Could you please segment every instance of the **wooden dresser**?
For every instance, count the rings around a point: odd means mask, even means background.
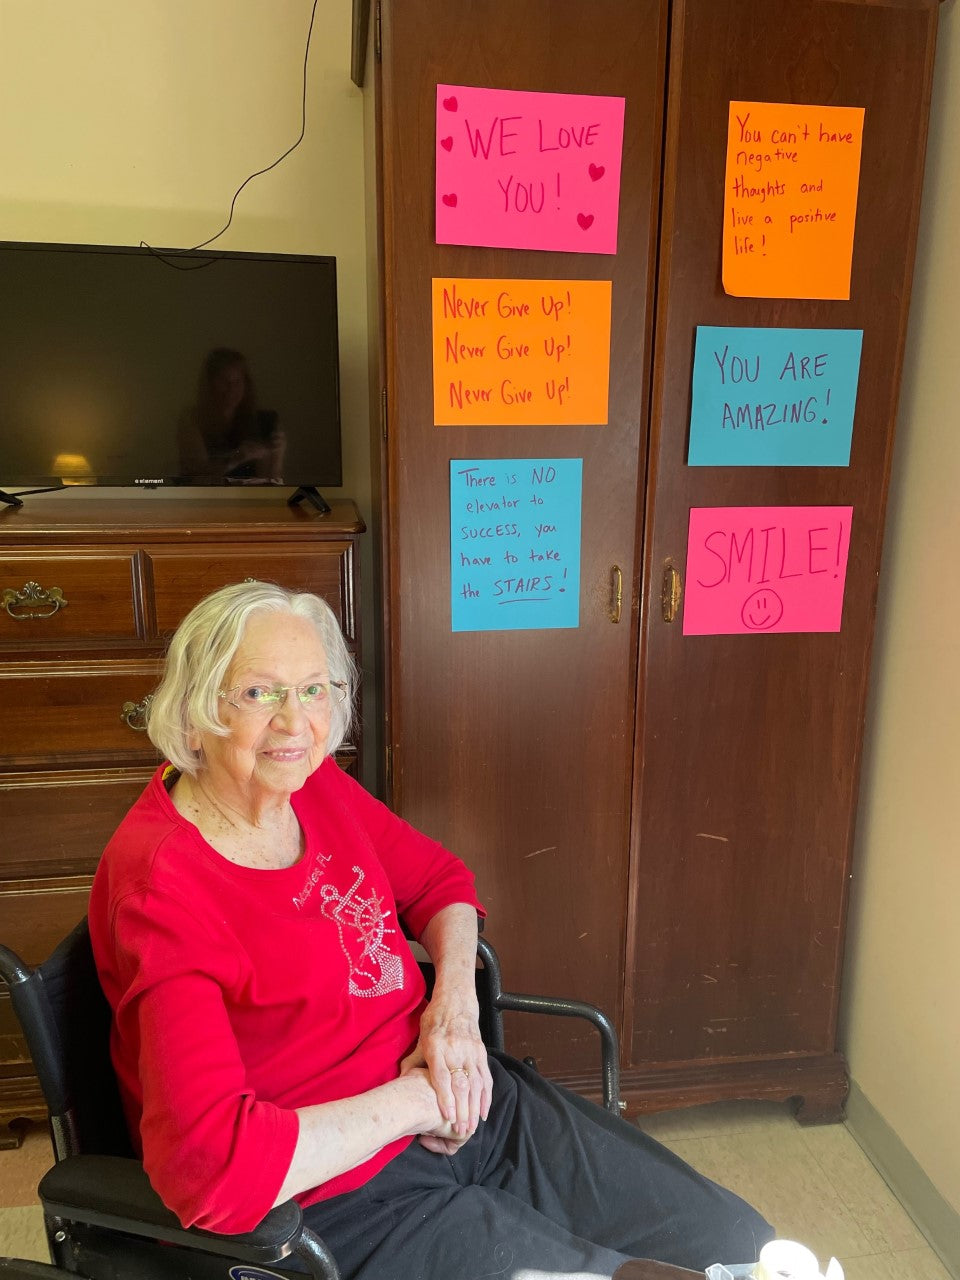
[[[336,502],[327,516],[287,507],[282,498],[167,499],[146,495],[139,499],[62,498],[58,496],[0,510],[0,937],[29,963],[39,963],[85,912],[92,876],[105,843],[156,767],[157,756],[143,729],[144,700],[158,682],[165,645],[184,614],[205,595],[226,584],[254,577],[323,596],[337,613],[352,652],[359,658],[359,537],[365,527],[353,502]],[[5,990],[0,991],[0,1146],[19,1140],[10,1122],[46,1115],[38,1087]],[[340,765],[356,773],[362,745],[357,734],[340,754]]]

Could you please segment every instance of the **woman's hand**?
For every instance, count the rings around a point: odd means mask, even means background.
[[[418,1045],[401,1067],[425,1064],[436,1094],[441,1112],[451,1126],[453,1138],[464,1141],[474,1133],[480,1120],[487,1118],[492,1098],[492,1081],[487,1060],[487,1052],[480,1035],[478,1018],[479,1014],[475,991],[447,994],[437,991],[422,1015]]]
[[[429,1073],[425,1067],[414,1065],[409,1058],[397,1078],[359,1095],[297,1109],[299,1132],[290,1166],[274,1202],[274,1206],[363,1163],[389,1143],[401,1137],[416,1137],[432,1151],[451,1154],[465,1141],[457,1138],[441,1111]]]
[[[425,1066],[422,1055],[415,1050],[401,1062],[401,1079],[421,1079],[429,1091],[434,1111],[432,1128],[429,1124],[416,1136],[423,1147],[437,1154],[452,1155],[468,1140],[470,1135],[463,1137],[456,1136],[450,1123],[441,1112],[438,1100],[428,1071]]]
[[[479,1032],[479,1009],[476,991],[477,921],[476,909],[466,904],[451,904],[432,916],[418,938],[433,962],[436,976],[432,997],[422,1016],[418,1043],[410,1060],[425,1063],[441,1110],[453,1130],[452,1137],[462,1142],[474,1133],[480,1120],[488,1117],[493,1092],[486,1050]]]
[[[426,1149],[436,1154],[453,1156],[464,1144],[469,1138],[446,1138],[431,1134],[423,1134],[418,1136],[418,1142]]]

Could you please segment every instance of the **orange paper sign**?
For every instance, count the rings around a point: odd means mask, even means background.
[[[848,299],[849,294],[864,115],[864,108],[734,101],[730,103],[726,165],[723,247],[723,285],[728,294],[741,297]]]
[[[438,278],[433,280],[433,337],[434,423],[438,425],[603,424],[607,423],[612,282],[608,281],[503,280]]]

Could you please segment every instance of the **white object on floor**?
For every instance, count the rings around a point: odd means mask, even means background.
[[[784,1240],[774,1240],[765,1245],[761,1250],[757,1264],[753,1270],[754,1280],[844,1280],[843,1269],[836,1258],[832,1257],[827,1266],[825,1276],[821,1274],[818,1259],[810,1249],[794,1241]]]

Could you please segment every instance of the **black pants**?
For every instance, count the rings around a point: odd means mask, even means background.
[[[733,1264],[754,1261],[762,1244],[775,1234],[767,1222],[744,1201],[695,1172],[676,1156],[631,1125],[571,1093],[555,1087],[522,1064],[492,1053],[493,1101],[489,1118],[454,1157],[436,1156],[415,1143],[362,1188],[304,1210],[305,1224],[326,1239],[347,1280],[545,1280],[558,1274],[567,1280],[608,1278],[629,1257],[653,1258],[700,1270],[714,1262]]]

